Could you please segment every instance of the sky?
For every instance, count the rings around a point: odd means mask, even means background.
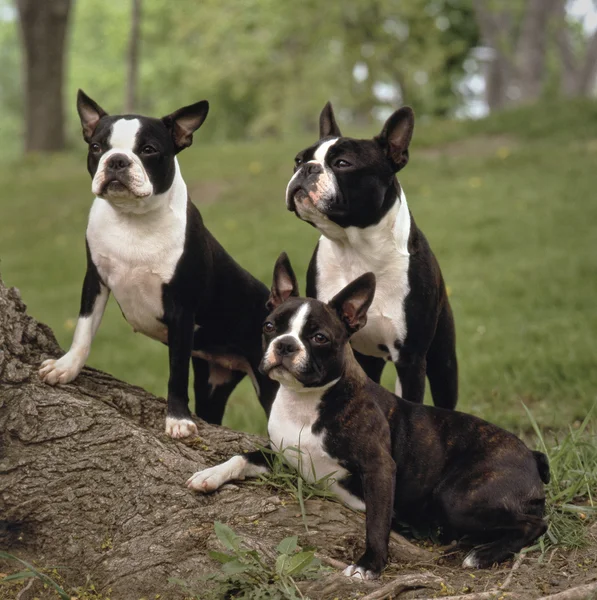
[[[568,11],[571,16],[583,23],[584,31],[589,34],[597,29],[597,10],[592,0],[572,0],[568,7]]]

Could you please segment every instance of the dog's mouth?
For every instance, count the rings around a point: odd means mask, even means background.
[[[115,192],[117,193],[122,192],[126,192],[130,191],[128,187],[121,181],[117,179],[114,179],[107,182],[103,187],[103,192]]]
[[[293,196],[293,200],[296,202],[309,202],[313,204],[313,203],[308,193],[302,188],[298,188],[300,189],[297,189]]]
[[[331,219],[345,216],[348,211],[347,206],[331,199],[321,202],[316,202],[308,191],[301,187],[292,193],[292,206],[290,209],[300,217],[304,216],[307,217],[311,214],[315,213]]]
[[[259,371],[263,374],[269,377],[272,372],[277,369],[279,372],[286,371],[285,367],[283,365],[281,360],[277,358],[276,362],[268,362],[262,361],[259,367]]]

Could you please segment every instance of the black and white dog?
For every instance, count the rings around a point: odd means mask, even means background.
[[[545,454],[530,451],[518,437],[485,421],[460,412],[418,404],[401,399],[368,378],[356,360],[349,340],[367,325],[367,311],[374,301],[375,276],[368,272],[347,285],[326,304],[314,299],[299,298],[297,283],[287,258],[283,253],[276,264],[270,302],[273,310],[263,325],[265,354],[260,369],[281,383],[267,424],[271,446],[280,451],[311,481],[333,474],[332,489],[345,503],[358,510],[366,510],[366,550],[359,560],[344,571],[348,576],[375,578],[387,562],[389,535],[393,520],[423,526],[437,525],[450,540],[467,536],[476,545],[464,560],[463,566],[485,568],[510,556],[543,534],[547,527],[543,518],[545,501],[544,484],[549,481],[549,468]],[[200,492],[212,492],[228,481],[267,472],[267,461],[262,451],[235,456],[223,464],[195,473],[186,485]]]
[[[79,90],[77,104],[85,141],[89,144],[87,166],[92,178],[92,191],[96,197],[91,209],[86,235],[87,251],[87,270],[83,285],[80,313],[70,350],[62,358],[45,360],[40,370],[41,379],[52,385],[67,383],[75,378],[84,366],[111,290],[132,329],[169,345],[169,372],[166,432],[177,439],[198,433],[188,407],[189,366],[192,356],[197,415],[210,423],[221,423],[227,399],[234,388],[246,373],[250,376],[263,407],[268,414],[278,385],[258,372],[261,355],[261,324],[267,313],[268,290],[230,257],[205,227],[199,212],[189,199],[176,154],[192,144],[192,134],[204,123],[209,107],[206,100],[183,108],[161,119],[136,115],[110,116],[94,101]]]
[[[396,393],[413,402],[423,402],[426,374],[429,380],[434,403],[439,407],[454,408],[457,402],[458,380],[453,317],[439,265],[425,237],[416,225],[408,207],[404,193],[395,176],[408,162],[409,148],[414,126],[414,113],[409,107],[402,107],[388,119],[379,135],[371,141],[342,137],[329,102],[320,115],[320,140],[296,156],[294,174],[286,189],[286,206],[301,219],[316,227],[322,234],[311,260],[307,277],[307,295],[327,302],[343,287],[363,273],[374,272],[377,280],[377,292],[369,313],[368,325],[351,340],[358,359],[372,380],[379,382],[386,360],[393,362],[397,370]]]

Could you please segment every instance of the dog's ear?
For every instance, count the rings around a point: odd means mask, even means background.
[[[77,109],[81,122],[83,133],[83,137],[86,142],[89,142],[101,118],[108,115],[96,102],[89,97],[79,88],[77,95]]]
[[[284,302],[291,296],[299,296],[298,284],[287,254],[283,251],[278,258],[275,264],[272,285],[270,295],[265,307],[271,311],[276,308]]]
[[[169,115],[162,118],[162,121],[171,132],[175,147],[177,153],[192,144],[193,134],[203,123],[207,116],[209,109],[209,104],[207,100],[203,100],[194,104],[181,108]]]
[[[340,291],[330,300],[329,305],[337,314],[345,326],[349,334],[352,335],[364,327],[367,321],[367,312],[374,298],[376,284],[376,280],[375,276],[371,271],[362,275],[353,281]]]
[[[402,169],[407,164],[409,157],[409,153],[408,149],[412,138],[414,127],[414,113],[411,107],[402,107],[391,115],[385,123],[381,133],[375,138],[383,147],[388,157],[395,166],[396,172]]]
[[[331,102],[328,101],[321,112],[319,122],[319,129],[320,139],[331,136],[336,137],[341,137],[341,132],[336,122]]]

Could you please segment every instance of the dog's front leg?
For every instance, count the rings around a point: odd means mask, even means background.
[[[187,480],[187,486],[192,489],[204,493],[215,491],[225,483],[232,480],[242,480],[248,477],[256,477],[260,474],[265,473],[269,471],[269,465],[266,455],[260,450],[241,455],[237,455],[225,462],[215,466],[197,472]]]
[[[362,479],[366,512],[366,546],[365,551],[356,564],[350,565],[343,571],[344,575],[355,578],[368,579],[374,579],[378,577],[387,563],[389,538],[391,529],[394,502],[395,484],[395,463],[387,451],[382,451],[379,459],[367,465],[366,470],[362,475]]]
[[[182,438],[197,435],[198,431],[196,424],[192,420],[188,405],[189,404],[188,387],[194,328],[194,311],[186,306],[181,306],[171,299],[166,297],[165,320],[168,330],[169,363],[170,373],[168,383],[168,400],[166,424],[166,433],[174,438]]]
[[[59,359],[48,359],[43,362],[39,371],[39,375],[42,381],[51,385],[65,384],[75,379],[82,369],[89,355],[92,341],[101,322],[109,295],[109,290],[101,280],[96,267],[91,258],[89,248],[87,248],[87,269],[82,289],[80,311],[71,346],[68,352]]]

